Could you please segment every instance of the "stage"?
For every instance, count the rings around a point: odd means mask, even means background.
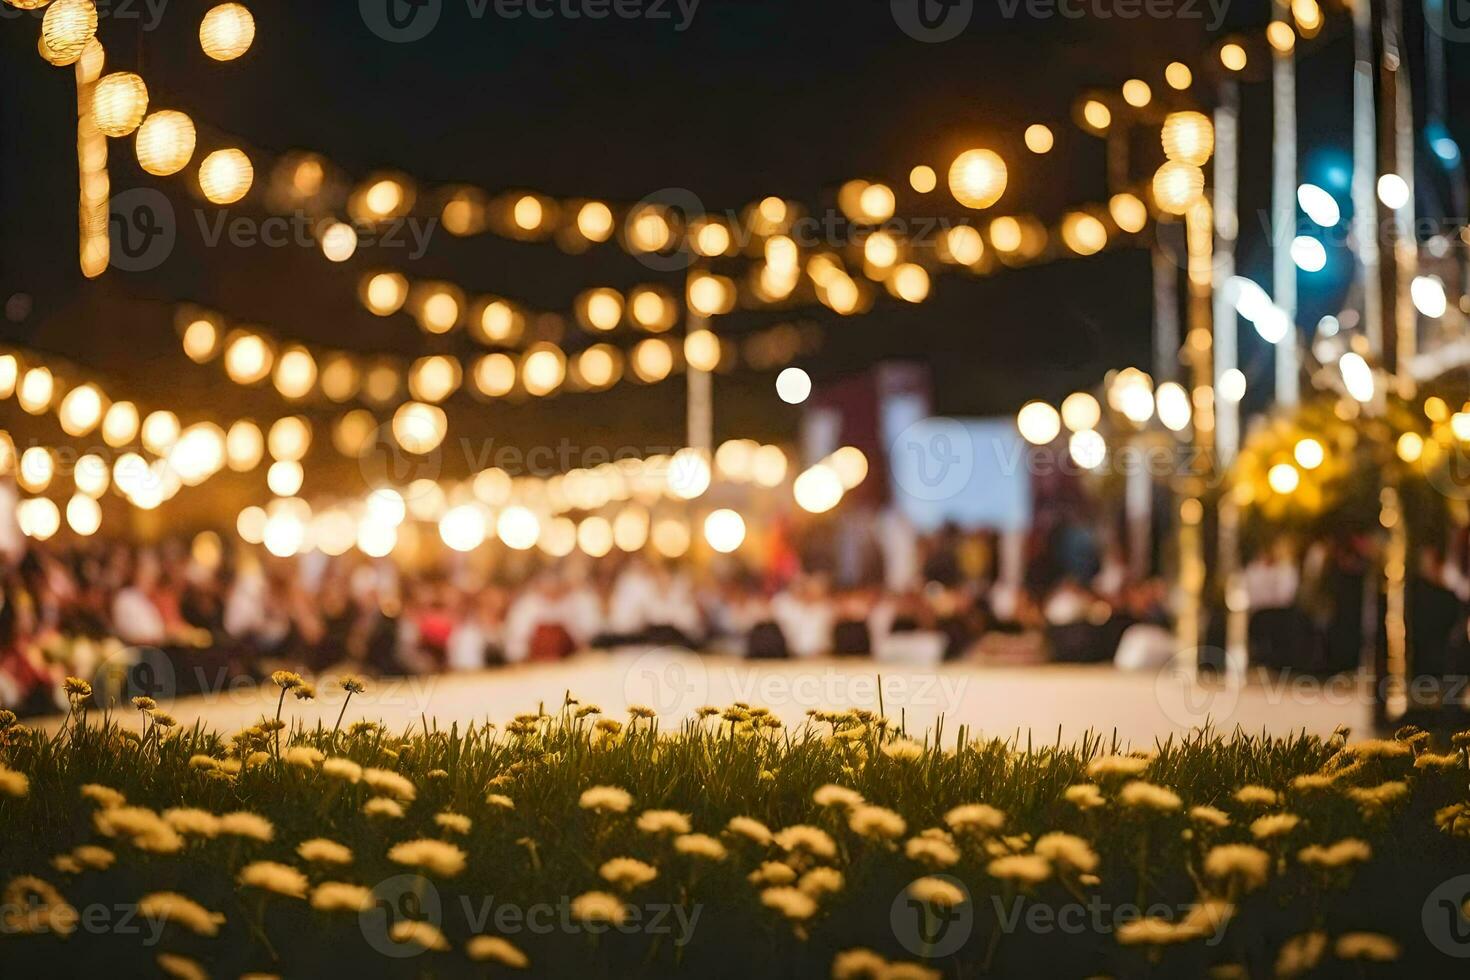
[[[942,717],[946,744],[962,724],[972,736],[1031,738],[1034,742],[1073,741],[1087,729],[1112,732],[1136,747],[1210,723],[1220,732],[1328,734],[1341,723],[1364,735],[1371,728],[1371,700],[1366,684],[1349,677],[1328,680],[1255,678],[1248,682],[1201,685],[1178,671],[1126,673],[1107,665],[998,667],[957,664],[917,667],[850,659],[752,661],[656,649],[583,654],[559,663],[525,665],[486,672],[369,679],[367,693],[353,696],[344,721],[381,720],[391,729],[490,721],[502,724],[521,712],[557,711],[567,691],[582,704],[598,705],[608,717],[624,718],[630,704],[653,708],[665,728],[692,717],[702,705],[724,706],[737,701],[766,706],[787,725],[801,724],[809,710],[864,708],[902,720],[915,735],[933,729]],[[276,713],[279,690],[240,683],[210,695],[170,698],[166,680],[158,696],[159,704],[187,728],[197,721],[227,733]],[[282,717],[311,726],[334,726],[345,696],[332,674],[308,679],[318,687],[318,700],[301,702],[288,694]],[[123,717],[135,723],[137,714],[124,705]],[[53,730],[61,719],[52,717],[42,723]]]

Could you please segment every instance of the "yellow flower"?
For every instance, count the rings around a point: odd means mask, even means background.
[[[1298,775],[1291,781],[1292,788],[1300,792],[1323,790],[1330,788],[1335,781],[1332,776],[1319,773]]]
[[[1178,795],[1165,787],[1139,780],[1134,780],[1124,785],[1119,794],[1119,800],[1126,806],[1151,809],[1162,812],[1179,810],[1183,803]]]
[[[387,797],[374,797],[367,800],[363,807],[363,814],[372,817],[381,817],[397,819],[404,817],[405,812],[401,804],[397,801]]]
[[[813,897],[819,897],[824,894],[835,893],[839,891],[844,887],[845,881],[843,874],[834,868],[824,867],[816,867],[803,874],[796,885],[799,890]]]
[[[461,814],[448,811],[444,811],[435,815],[434,820],[438,826],[448,831],[462,835],[466,835],[470,833],[472,825],[470,818]]]
[[[253,839],[262,842],[270,842],[274,837],[274,828],[270,821],[263,817],[246,811],[238,811],[222,815],[219,819],[219,833]]]
[[[270,676],[271,681],[283,690],[290,690],[302,686],[304,682],[300,675],[294,672],[283,670],[276,670]]]
[[[29,779],[25,774],[4,766],[0,764],[0,795],[5,795],[15,798],[23,798],[29,794]]]
[[[460,848],[442,841],[424,838],[397,843],[388,852],[388,859],[401,865],[418,867],[442,877],[453,877],[461,873],[466,865],[467,855]]]
[[[1369,811],[1408,797],[1408,785],[1401,781],[1389,781],[1373,787],[1351,787],[1346,791],[1348,796]]]
[[[722,843],[714,837],[704,834],[691,833],[677,836],[674,841],[674,847],[677,852],[690,856],[716,861],[723,861],[727,855],[726,849]]]
[[[817,905],[813,898],[796,888],[785,886],[780,886],[763,889],[760,899],[763,906],[775,909],[788,919],[799,921],[810,918],[817,910]]]
[[[492,793],[486,797],[486,803],[491,806],[509,810],[513,810],[515,807],[514,801],[508,796]]]
[[[12,879],[0,895],[0,929],[12,934],[33,934],[49,933],[69,937],[75,930],[78,919],[78,911],[48,882],[35,876],[24,875]]]
[[[640,831],[650,834],[688,834],[691,828],[688,816],[671,810],[644,810],[637,819],[636,826]]]
[[[210,911],[191,899],[176,892],[157,892],[145,896],[139,901],[138,910],[145,919],[176,922],[197,935],[211,937],[218,935],[220,926],[225,920],[224,915]]]
[[[164,811],[162,818],[174,829],[185,836],[193,836],[214,839],[220,831],[220,819],[213,814],[201,809],[189,808],[175,808]]]
[[[1099,858],[1087,841],[1080,837],[1060,832],[1051,832],[1038,838],[1034,847],[1035,853],[1057,865],[1081,873],[1093,873],[1099,864]]]
[[[365,768],[362,772],[362,780],[377,793],[393,797],[404,802],[412,802],[416,797],[416,788],[412,782],[398,773],[378,768]]]
[[[427,922],[400,918],[391,928],[389,936],[393,942],[403,945],[416,945],[426,950],[446,952],[450,947],[448,941],[437,927]]]
[[[295,746],[287,749],[284,757],[286,764],[305,769],[313,769],[324,762],[325,756],[320,750],[309,746]]]
[[[162,972],[175,980],[209,980],[209,975],[197,961],[180,955],[169,953],[160,953],[156,958],[156,963]]]
[[[372,890],[359,885],[339,882],[324,882],[314,888],[311,894],[310,904],[315,909],[322,911],[362,912],[374,907]]]
[[[349,693],[363,693],[365,690],[365,683],[360,679],[353,675],[343,675],[339,681],[339,686],[345,691]]]
[[[1425,752],[1415,758],[1415,768],[1425,769],[1430,768],[1451,770],[1462,767],[1462,759],[1459,752],[1440,754]]]
[[[71,856],[84,867],[96,870],[105,870],[111,867],[116,859],[113,852],[105,848],[94,845],[81,845],[74,849]]]
[[[1212,879],[1237,881],[1248,891],[1259,887],[1266,882],[1271,862],[1270,856],[1260,848],[1244,844],[1225,844],[1215,846],[1206,854],[1203,867],[1206,875]]]
[[[74,701],[83,700],[92,696],[92,688],[89,682],[79,678],[69,676],[64,679],[63,688],[68,697]]]
[[[1369,932],[1351,932],[1338,936],[1334,945],[1334,951],[1339,959],[1348,960],[1362,960],[1380,962],[1391,962],[1397,960],[1400,954],[1400,946],[1396,941],[1385,935]]]
[[[1278,952],[1275,964],[1275,975],[1282,980],[1289,980],[1315,970],[1320,963],[1327,946],[1327,936],[1321,932],[1309,932],[1292,937],[1285,941]]]
[[[1005,814],[996,808],[983,804],[965,804],[951,809],[944,815],[944,822],[955,831],[970,831],[988,834],[997,832],[1005,825]]]
[[[919,836],[909,839],[905,844],[905,854],[908,858],[936,868],[948,867],[958,863],[960,856],[959,852],[952,843],[940,838]]]
[[[347,758],[334,757],[324,760],[321,767],[323,774],[355,785],[362,778],[363,770],[361,766]]]
[[[352,863],[354,857],[351,849],[337,842],[323,838],[314,838],[302,842],[296,849],[298,856],[308,863],[345,865]]]
[[[1250,828],[1253,836],[1259,840],[1263,840],[1281,836],[1289,833],[1299,825],[1301,819],[1294,814],[1286,813],[1278,813],[1259,817],[1251,823]]]
[[[1249,806],[1273,806],[1278,804],[1280,799],[1279,795],[1276,791],[1269,788],[1257,785],[1247,785],[1237,789],[1233,796],[1237,802]]]
[[[491,962],[514,969],[526,969],[529,965],[529,960],[524,953],[508,941],[500,937],[490,936],[478,936],[469,940],[465,948],[466,957],[477,962]]]
[[[194,754],[188,761],[189,768],[197,771],[210,772],[218,769],[220,764],[218,760],[211,756],[202,754]]]
[[[572,917],[583,922],[598,922],[619,925],[625,921],[627,913],[625,904],[616,896],[602,891],[591,891],[578,896],[571,901],[570,910]]]
[[[1033,885],[1044,881],[1051,876],[1052,870],[1050,862],[1043,856],[1015,854],[1000,857],[993,860],[987,865],[987,871],[991,876],[1028,885]]]
[[[961,888],[946,879],[935,877],[921,877],[911,882],[907,888],[909,895],[919,902],[941,908],[951,908],[967,902],[967,896]]]
[[[797,880],[797,874],[789,865],[778,861],[764,861],[756,870],[751,872],[747,877],[752,884],[759,885],[787,885]]]
[[[1105,805],[1105,800],[1097,785],[1088,783],[1068,785],[1063,793],[1064,799],[1083,810],[1093,809]]]
[[[247,865],[240,871],[239,880],[241,885],[260,889],[293,898],[305,898],[308,885],[307,877],[294,867],[271,861],[258,861]]]
[[[126,801],[124,794],[113,788],[98,784],[84,784],[81,788],[80,792],[83,797],[91,800],[104,809],[108,809],[125,805]]]
[[[1383,739],[1370,739],[1346,745],[1341,751],[1344,755],[1368,759],[1374,758],[1391,759],[1408,757],[1412,752],[1411,746],[1403,742]]]
[[[879,980],[885,975],[885,971],[889,965],[885,958],[869,949],[859,947],[840,952],[834,958],[831,972],[832,980]]]
[[[1150,760],[1128,755],[1111,755],[1096,758],[1087,765],[1087,774],[1094,778],[1113,776],[1138,776],[1148,767]]]
[[[865,802],[863,796],[854,790],[835,784],[826,784],[816,790],[813,794],[813,800],[819,806],[828,808],[839,806],[849,808],[853,808],[861,805]]]
[[[629,890],[653,881],[657,876],[658,872],[656,868],[640,860],[629,857],[617,857],[604,862],[599,869],[600,876],[605,880],[625,890]]]
[[[184,839],[165,821],[157,814],[147,808],[123,806],[100,810],[94,813],[93,820],[98,832],[108,837],[126,837],[135,848],[153,853],[168,854],[182,850]]]
[[[853,810],[849,818],[849,827],[855,834],[872,839],[891,840],[900,837],[906,832],[907,826],[906,822],[899,814],[883,807],[871,805],[862,805]]]
[[[886,744],[882,747],[883,754],[896,760],[906,762],[915,761],[923,757],[925,750],[923,745],[910,739],[900,738]]]
[[[583,809],[604,813],[625,813],[633,803],[632,795],[620,788],[611,786],[594,786],[584,791],[579,797],[579,806]]]
[[[773,836],[775,843],[787,852],[803,851],[817,858],[830,859],[836,856],[836,844],[824,830],[808,825],[798,824],[784,828]]]
[[[1224,812],[1214,806],[1192,806],[1188,812],[1189,817],[1195,822],[1217,828],[1224,828],[1230,824],[1230,817]]]
[[[758,844],[768,844],[772,838],[772,833],[766,825],[752,818],[745,816],[735,816],[727,823],[727,831],[732,834],[744,837]]]
[[[1345,838],[1327,846],[1310,845],[1298,851],[1298,859],[1305,865],[1322,868],[1332,868],[1341,867],[1349,864],[1366,862],[1371,858],[1372,852],[1370,845],[1366,842],[1355,838]]]

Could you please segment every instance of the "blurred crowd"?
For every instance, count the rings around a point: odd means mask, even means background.
[[[65,707],[60,685],[66,676],[94,677],[105,667],[156,677],[167,670],[178,691],[216,690],[241,678],[261,679],[277,668],[389,675],[468,671],[564,657],[588,649],[662,644],[750,658],[871,657],[879,661],[923,664],[965,658],[998,663],[1117,661],[1124,666],[1146,665],[1172,654],[1165,587],[1156,579],[1131,580],[1118,563],[1106,561],[1086,584],[1064,574],[1044,587],[996,580],[996,537],[945,530],[915,539],[899,565],[875,543],[867,571],[846,585],[821,543],[758,567],[730,557],[695,562],[616,553],[600,559],[534,557],[514,569],[490,567],[451,554],[438,566],[409,571],[391,559],[311,554],[283,560],[210,533],[146,546],[94,539],[24,543],[5,559],[0,599],[0,706],[34,715]]]

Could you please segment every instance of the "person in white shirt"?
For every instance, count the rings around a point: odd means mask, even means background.
[[[825,580],[818,576],[806,576],[796,581],[789,589],[776,595],[771,602],[771,616],[779,626],[786,641],[788,652],[794,658],[810,658],[826,654],[831,651],[835,611],[827,591]]]

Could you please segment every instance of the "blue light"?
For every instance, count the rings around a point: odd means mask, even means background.
[[[1461,157],[1461,152],[1457,143],[1448,132],[1443,123],[1437,121],[1429,124],[1426,128],[1426,136],[1434,153],[1446,167],[1453,168],[1459,164]]]

